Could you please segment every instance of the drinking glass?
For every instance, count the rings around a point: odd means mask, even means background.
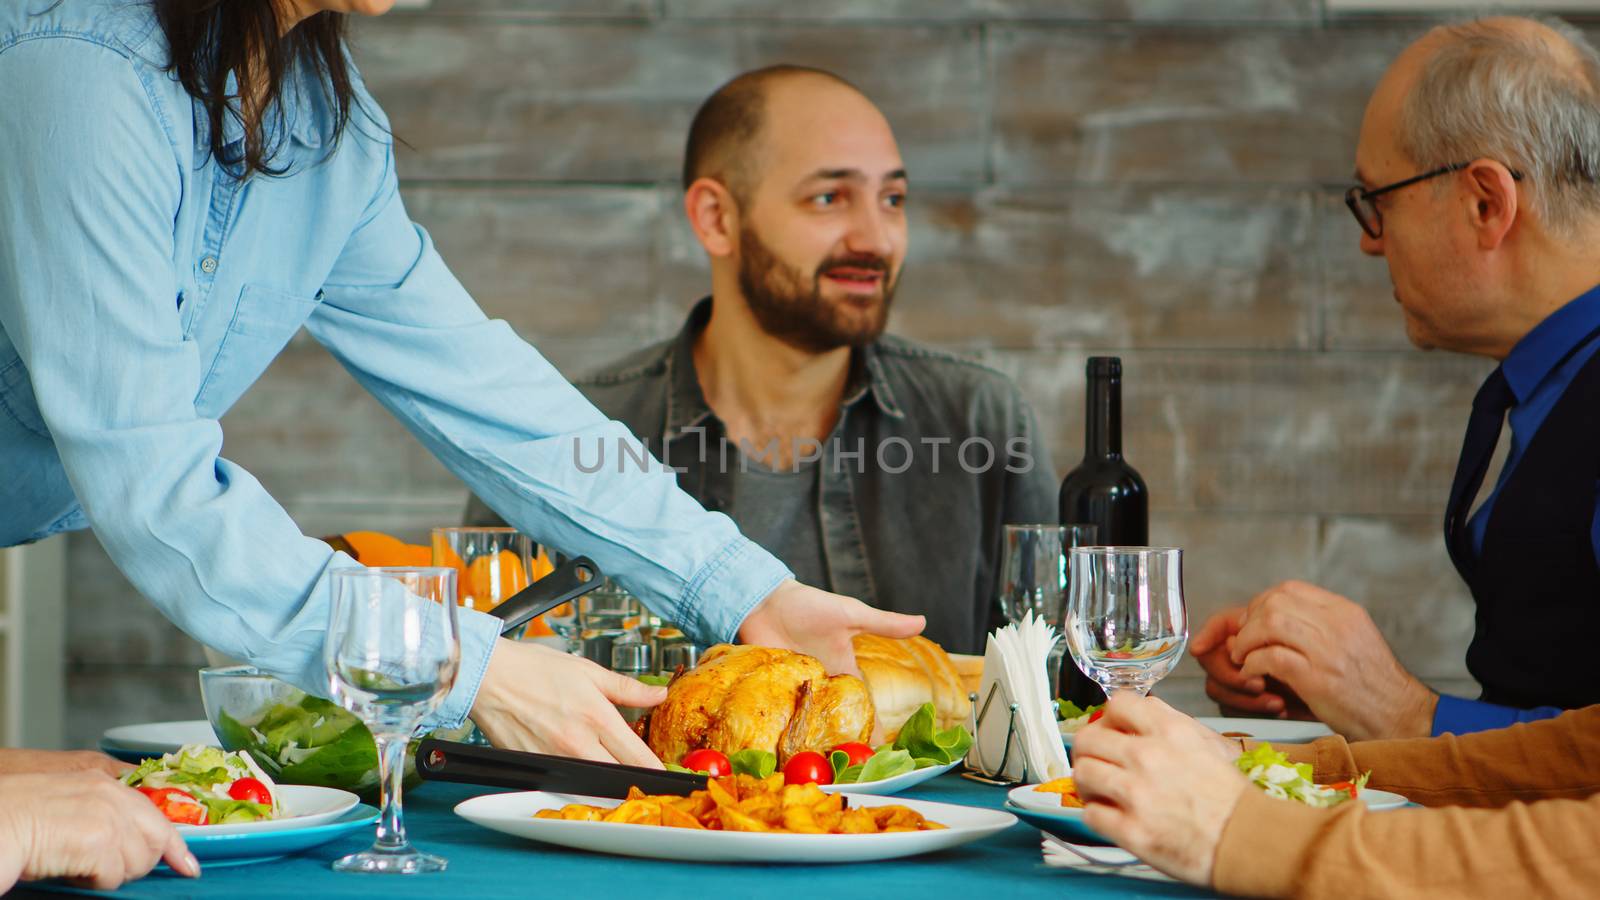
[[[1052,624],[1059,623],[1064,600],[1066,561],[1062,526],[1050,524],[1009,524],[1004,526],[1005,551],[1002,566],[999,600],[1002,615],[1013,624],[1021,622],[1029,612]]]
[[[407,842],[401,798],[405,747],[423,720],[448,694],[459,670],[460,650],[456,596],[456,569],[448,567],[337,568],[331,572],[332,602],[324,656],[334,700],[361,719],[376,740],[382,792],[382,813],[377,826],[375,843],[370,849],[338,859],[332,866],[337,871],[408,874],[444,870],[446,859],[416,850]]]
[[[534,571],[534,547],[530,537],[510,527],[441,527],[432,529],[432,565],[453,567],[458,571],[457,582],[458,600],[462,606],[486,613],[528,585],[530,573]]]
[[[1118,689],[1132,689],[1143,695],[1178,664],[1189,634],[1183,593],[1180,548],[1095,546],[1070,549],[1070,589],[1065,621],[1068,647],[1078,667],[1109,694]]]

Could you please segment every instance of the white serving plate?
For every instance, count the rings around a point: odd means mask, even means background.
[[[1300,744],[1309,743],[1319,738],[1334,735],[1333,731],[1324,723],[1307,721],[1235,717],[1197,717],[1195,721],[1217,732],[1240,732],[1250,735],[1248,739],[1277,744]],[[1065,745],[1071,749],[1076,734],[1063,731],[1062,738]]]
[[[284,812],[280,818],[255,822],[218,825],[178,825],[177,830],[187,838],[191,836],[218,836],[252,834],[315,827],[332,822],[356,807],[359,802],[358,796],[348,791],[327,787],[284,784],[276,786],[277,797]]]
[[[212,727],[206,719],[148,723],[119,726],[106,730],[101,737],[102,747],[155,756],[175,752],[183,746],[193,744],[221,747]]]
[[[535,819],[534,814],[541,809],[556,809],[574,803],[613,808],[622,801],[537,791],[487,795],[466,800],[454,808],[458,815],[485,828],[528,839],[583,850],[627,856],[697,862],[810,863],[859,862],[899,858],[947,849],[987,837],[1016,823],[1016,816],[996,810],[869,795],[845,794],[851,807],[902,805],[948,827],[943,830],[864,835],[820,835],[713,831],[613,823]]]
[[[960,760],[948,764],[923,768],[891,778],[874,781],[820,786],[821,790],[827,793],[843,793],[863,795],[893,795],[933,779],[948,772],[959,764]]]

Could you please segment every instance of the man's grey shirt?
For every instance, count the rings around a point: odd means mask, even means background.
[[[792,525],[819,533],[827,583],[818,585],[883,609],[929,616],[925,635],[953,652],[982,652],[985,633],[1001,622],[996,596],[1003,524],[1056,522],[1057,480],[1031,410],[1008,377],[986,366],[900,338],[886,336],[854,352],[839,421],[821,445],[810,516]],[[680,486],[705,505],[760,533],[764,511],[739,508],[735,484],[741,477],[741,453],[705,400],[693,363],[692,347],[711,315],[708,298],[695,306],[678,337],[644,349],[575,384],[602,412],[628,426],[658,459],[678,469]],[[466,514],[468,524],[498,524],[500,518],[474,497]],[[784,547],[810,543],[766,539],[781,560]]]

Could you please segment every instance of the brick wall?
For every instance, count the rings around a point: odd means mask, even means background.
[[[679,214],[675,174],[688,119],[703,96],[737,71],[781,60],[829,67],[863,86],[894,124],[913,179],[911,256],[892,325],[900,333],[973,354],[1014,375],[1037,410],[1063,472],[1080,456],[1084,357],[1113,352],[1126,360],[1126,450],[1151,487],[1153,540],[1185,546],[1194,620],[1288,576],[1310,578],[1367,603],[1408,666],[1435,683],[1459,685],[1472,612],[1439,541],[1439,520],[1471,396],[1488,364],[1409,348],[1382,263],[1359,256],[1356,226],[1341,205],[1364,99],[1390,57],[1423,27],[1416,21],[1329,18],[1316,0],[437,0],[425,12],[393,14],[357,27],[357,59],[399,137],[406,202],[488,313],[506,319],[570,374],[671,333],[707,282],[703,260]],[[303,334],[226,419],[227,455],[256,473],[309,534],[374,527],[414,537],[459,515],[465,492]],[[127,588],[88,533],[71,537],[69,737],[81,745],[111,723],[200,715],[193,673],[201,653]],[[1186,663],[1168,692],[1200,710],[1193,668]]]

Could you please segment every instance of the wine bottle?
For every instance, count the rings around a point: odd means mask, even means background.
[[[1105,545],[1144,546],[1148,543],[1148,493],[1142,477],[1122,456],[1121,359],[1114,357],[1090,357],[1086,366],[1087,394],[1085,429],[1085,455],[1081,463],[1064,477],[1059,494],[1060,524],[1092,524],[1097,526],[1099,543]],[[1068,664],[1061,676],[1061,696],[1083,706],[1105,702],[1101,687]]]

